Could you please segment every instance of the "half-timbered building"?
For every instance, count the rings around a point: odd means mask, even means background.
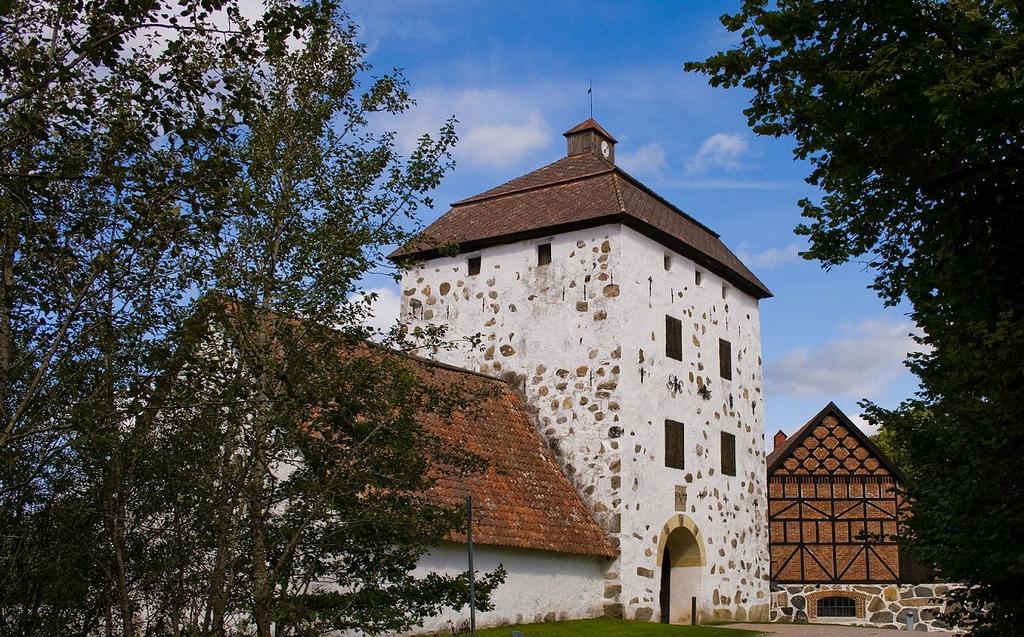
[[[830,404],[774,450],[767,460],[771,569],[772,581],[783,583],[894,583],[903,581],[909,573],[902,573],[899,548],[894,539],[901,516],[906,515],[906,504],[896,488],[902,476],[899,470],[834,403]]]
[[[942,604],[934,598],[949,588],[944,584],[922,584],[929,578],[901,549],[895,538],[901,524],[909,514],[909,504],[899,489],[904,477],[900,470],[834,403],[830,403],[790,437],[779,431],[774,440],[774,451],[766,458],[771,581],[773,593],[772,619],[874,624],[892,627],[916,623],[918,630],[943,627],[937,616]]]

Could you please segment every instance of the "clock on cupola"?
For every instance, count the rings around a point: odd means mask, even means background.
[[[590,152],[595,153],[614,164],[614,147],[617,142],[605,129],[592,118],[590,118],[567,131],[563,134],[567,140],[567,154],[570,156]]]

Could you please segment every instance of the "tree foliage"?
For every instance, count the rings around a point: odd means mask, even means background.
[[[1024,383],[1024,274],[1019,255],[1024,245],[1024,181],[1024,17],[1019,3],[995,0],[785,1],[771,5],[761,0],[747,0],[736,15],[722,17],[723,24],[742,38],[736,47],[686,67],[707,74],[713,86],[743,86],[754,93],[746,113],[756,133],[794,138],[796,157],[811,162],[810,183],[823,189],[820,199],[800,201],[806,222],[796,230],[812,242],[804,256],[828,267],[863,258],[876,273],[874,287],[887,305],[908,299],[926,351],[909,359],[910,368],[921,378],[922,391],[893,411],[870,406],[869,413],[912,459],[908,489],[916,504],[907,534],[920,559],[937,565],[945,578],[969,584],[950,617],[980,635],[1024,634],[1024,552],[1020,551],[1024,514],[1018,495],[1024,487],[1020,449],[1024,441],[1024,414],[1018,394]]]
[[[368,333],[360,326],[368,305],[357,293],[360,279],[380,262],[382,246],[404,241],[429,193],[451,165],[452,122],[403,157],[381,125],[412,104],[400,73],[372,74],[352,26],[334,3],[272,0],[253,18],[234,0],[116,3],[13,0],[0,8],[0,634],[262,634],[320,634],[330,630],[401,631],[443,607],[465,604],[465,577],[410,576],[419,555],[458,524],[459,515],[423,499],[430,467],[442,462],[469,472],[480,463],[433,440],[419,426],[415,416],[466,407],[458,387],[442,391],[393,356],[346,356]],[[502,576],[499,570],[483,579],[480,607]],[[388,343],[402,345],[397,329]],[[439,333],[417,335],[436,343]]]

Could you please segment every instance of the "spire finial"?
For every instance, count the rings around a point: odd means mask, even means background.
[[[592,78],[589,83],[588,93],[590,105],[590,118],[593,119],[593,105],[592,82]]]

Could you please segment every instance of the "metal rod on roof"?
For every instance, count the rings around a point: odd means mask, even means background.
[[[592,78],[589,83],[588,93],[590,104],[590,118],[593,119],[593,105],[592,82]]]
[[[469,582],[470,627],[470,637],[475,637],[475,578],[473,562],[472,518],[472,495],[466,497],[467,534]]]

